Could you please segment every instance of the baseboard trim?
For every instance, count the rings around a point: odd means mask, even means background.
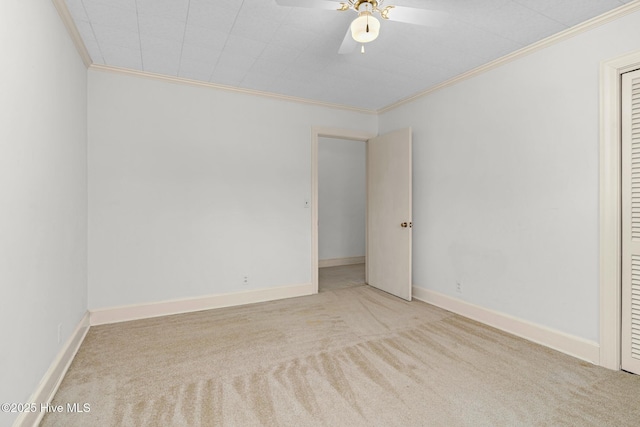
[[[502,313],[466,302],[440,293],[414,286],[412,289],[413,293],[413,298],[436,306],[517,336],[594,364],[599,365],[599,357],[600,351],[598,343],[578,337]]]
[[[180,299],[108,308],[90,310],[90,325],[96,325],[107,324],[184,313],[234,306],[270,301],[289,298],[310,295],[314,293],[311,283],[299,285],[280,287],[206,296],[193,298]]]
[[[32,395],[27,402],[36,404],[39,409],[41,404],[49,404],[52,400],[56,392],[84,339],[90,327],[90,317],[89,312],[86,312],[72,334],[61,349],[56,358],[52,363],[40,382],[36,390]],[[29,427],[39,425],[46,411],[37,411],[35,412],[23,412],[14,422],[14,427]]]
[[[361,256],[357,257],[350,257],[338,258],[319,260],[318,265],[319,268],[339,266],[359,264],[365,263],[365,256]]]

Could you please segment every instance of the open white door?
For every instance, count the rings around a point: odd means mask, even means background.
[[[412,259],[412,185],[411,154],[412,148],[411,129],[407,128],[369,139],[367,146],[367,247],[366,262],[367,284],[407,300],[411,300],[412,292],[411,265]]]
[[[621,365],[622,369],[640,375],[640,70],[622,75],[622,208],[622,316]]]

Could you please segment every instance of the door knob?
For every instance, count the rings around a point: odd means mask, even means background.
[[[406,228],[408,225],[408,223],[407,222],[403,222],[400,224],[402,228]]]

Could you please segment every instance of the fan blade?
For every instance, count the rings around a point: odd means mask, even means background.
[[[351,53],[356,50],[357,44],[357,43],[352,37],[350,28],[348,28],[345,36],[339,49],[338,53],[341,54],[347,54]]]
[[[343,10],[340,2],[333,1],[327,0],[276,0],[276,3],[281,6],[294,7],[300,7],[317,9],[332,10]]]
[[[447,13],[415,8],[398,6],[388,6],[384,11],[383,16],[386,14],[389,20],[394,21],[419,25],[430,26],[442,26],[448,17]]]

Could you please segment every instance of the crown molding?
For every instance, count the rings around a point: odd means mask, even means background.
[[[377,111],[366,109],[343,105],[278,94],[250,89],[235,87],[219,84],[188,79],[180,77],[157,74],[143,71],[97,64],[89,65],[90,70],[102,71],[133,76],[163,81],[167,82],[207,88],[264,97],[284,101],[299,103],[328,108],[344,110],[356,112],[364,114],[377,115]]]
[[[93,63],[64,1],[65,0],[52,0],[75,45],[78,52],[87,68],[97,70],[124,74],[176,83],[222,90],[259,96],[286,101],[329,108],[356,112],[364,114],[377,115],[387,112],[442,89],[456,84],[491,70],[565,40],[640,10],[640,0],[635,0],[627,4],[558,33],[488,63],[475,68],[423,91],[400,100],[380,109],[374,110],[313,100],[261,91],[234,87],[225,85],[199,81],[178,77],[161,75],[142,71],[103,65]]]
[[[84,44],[71,15],[64,1],[65,0],[52,0],[52,1],[72,40],[83,62],[88,69],[92,63],[91,58]]]
[[[635,0],[627,4],[586,21],[582,23],[558,33],[483,65],[466,72],[421,92],[403,99],[377,110],[378,114],[385,113],[417,99],[428,95],[442,89],[456,84],[538,51],[605,24],[640,10],[640,0]]]

